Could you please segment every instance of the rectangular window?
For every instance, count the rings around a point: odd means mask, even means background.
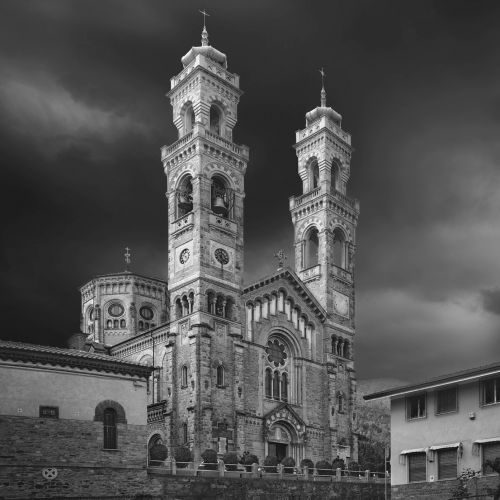
[[[415,482],[426,481],[426,452],[420,452],[418,453],[412,453],[407,455],[408,463],[408,479],[410,483]]]
[[[445,449],[437,450],[438,475],[438,479],[457,479],[457,448],[449,448]]]
[[[422,394],[406,398],[406,404],[407,418],[408,420],[422,418],[426,417],[426,394]]]
[[[46,406],[40,406],[39,409],[39,417],[42,418],[51,418],[58,419],[59,417],[59,411],[58,407]]]
[[[440,414],[453,412],[457,411],[458,405],[458,396],[457,398],[458,388],[454,386],[453,388],[440,390],[436,392],[436,414]]]
[[[494,442],[490,443],[486,443],[482,444],[482,474],[490,474],[494,473],[493,469],[488,465],[488,462],[494,462],[496,458],[500,458],[500,442]]]
[[[491,404],[500,403],[500,378],[495,378],[482,382],[482,404],[484,405]]]

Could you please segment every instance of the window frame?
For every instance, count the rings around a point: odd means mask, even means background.
[[[484,448],[488,446],[499,445],[500,443],[499,441],[491,441],[493,442],[481,443],[480,446],[480,455],[481,471],[481,475],[484,476],[488,476],[497,475],[497,473],[493,471],[486,471],[484,461],[485,463],[484,454]]]
[[[499,397],[497,397],[497,392],[499,396],[500,396],[500,377],[492,377],[480,381],[480,406],[482,407],[495,405],[500,404],[500,397]],[[495,401],[491,402],[485,402],[485,387],[488,382],[493,382],[494,386],[493,392]]]
[[[427,455],[425,451],[421,451],[423,452],[410,453],[406,455],[406,459],[407,483],[409,484],[418,483],[422,483],[427,482],[428,472],[428,464]],[[425,471],[425,479],[418,481],[411,481],[410,478],[410,457],[413,455],[421,455],[419,454],[424,455]]]
[[[458,385],[438,390],[436,390],[435,395],[435,415],[444,415],[458,412]],[[455,392],[455,408],[451,410],[441,411],[439,411],[439,394],[444,392],[446,391],[450,391],[452,390],[456,391]]]
[[[219,364],[216,369],[216,387],[220,388],[224,388],[226,386],[225,379],[225,369],[223,365]]]
[[[443,480],[456,479],[458,476],[458,447],[452,447],[448,448],[443,448],[435,450],[435,459],[437,474],[437,480]],[[455,458],[455,472],[454,476],[450,477],[440,477],[441,473],[440,462],[439,458],[440,454],[446,452],[450,452],[448,451],[452,450],[454,454]]]
[[[116,410],[113,408],[109,407],[104,409],[103,416],[103,450],[118,450],[118,433],[117,424],[118,416]],[[112,415],[112,425],[107,424],[107,415]],[[109,446],[111,443],[115,447]]]
[[[187,365],[182,365],[181,370],[181,375],[180,380],[181,384],[181,389],[189,387],[188,386],[188,370]]]
[[[57,406],[40,405],[39,408],[39,418],[59,419],[59,407]],[[47,414],[43,414],[44,411],[51,411],[54,410],[54,414],[53,415]]]
[[[423,393],[416,394],[412,396],[407,396],[405,399],[405,415],[406,421],[410,421],[421,420],[427,418],[427,410],[428,406],[427,401],[427,392],[423,392]],[[424,414],[420,416],[420,415],[416,417],[410,417],[409,410],[409,404],[410,400],[416,398],[420,398],[418,397],[423,397],[424,399]]]

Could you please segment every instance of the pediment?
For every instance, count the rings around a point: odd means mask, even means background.
[[[282,404],[273,409],[264,416],[265,435],[267,436],[274,423],[283,423],[287,424],[287,427],[293,429],[298,439],[303,441],[306,431],[306,424],[298,414],[286,403],[282,403]]]
[[[262,293],[276,291],[279,287],[281,281],[286,285],[292,289],[294,293],[298,296],[307,308],[318,318],[320,322],[324,322],[327,317],[327,313],[308,288],[297,275],[294,271],[289,268],[278,269],[277,272],[262,279],[248,286],[243,289],[243,299],[247,295],[254,295],[254,292],[259,291]]]

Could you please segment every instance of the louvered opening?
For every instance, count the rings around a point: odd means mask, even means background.
[[[457,448],[449,448],[447,449],[439,450],[437,454],[438,462],[438,479],[455,479],[457,476]]]
[[[485,464],[489,461],[494,462],[497,457],[500,457],[500,442],[495,442],[491,443],[486,443],[482,445],[482,459],[483,457],[482,464],[483,474],[490,474],[494,472],[492,468]]]
[[[409,482],[413,482],[426,481],[426,453],[422,452],[423,453],[413,453],[408,455]]]

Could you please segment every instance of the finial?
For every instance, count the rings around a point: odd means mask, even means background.
[[[322,67],[319,71],[321,75],[322,81],[321,100],[321,107],[326,107],[326,92],[324,86],[324,78],[326,75]]]
[[[282,248],[274,255],[278,260],[278,270],[282,269],[284,267],[284,263],[287,258],[287,256]]]
[[[126,251],[124,255],[125,259],[126,267],[126,272],[130,272],[129,269],[129,268],[131,261],[131,256],[129,247],[126,247],[125,249]]]
[[[208,37],[208,33],[206,29],[206,16],[211,16],[204,10],[199,10],[200,13],[203,14],[204,22],[202,34],[202,38],[201,40],[202,46],[208,46],[209,44]]]

